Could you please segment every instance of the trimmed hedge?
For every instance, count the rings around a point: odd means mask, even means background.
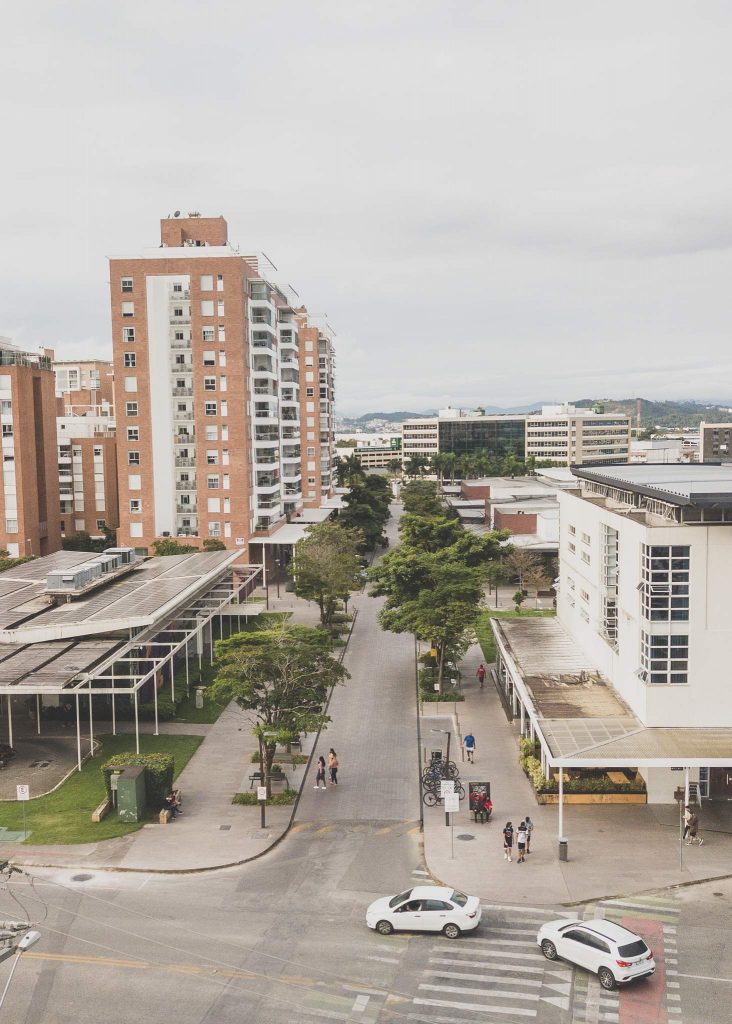
[[[607,775],[603,774],[595,777],[565,780],[563,788],[564,793],[592,794],[597,793],[641,793],[646,791],[645,781],[639,777],[632,781],[620,784],[613,782]],[[558,793],[559,789],[558,780],[554,778],[546,779],[539,759],[532,754],[526,755],[522,754],[519,759],[521,766],[538,794],[547,793]],[[527,742],[533,750],[531,741],[522,740],[522,752]]]
[[[103,764],[100,769],[104,779],[107,795],[111,798],[111,786],[110,779],[112,767],[140,766],[145,768],[146,802],[148,808],[159,809],[163,807],[165,798],[173,789],[174,773],[174,759],[171,754],[159,753],[143,754],[139,755],[133,752],[121,752]]]
[[[292,805],[295,801],[297,794],[297,790],[285,790],[284,792],[275,794],[268,798],[267,805],[281,806]],[[231,803],[248,806],[253,806],[258,804],[257,794],[253,792],[245,792],[235,794]]]

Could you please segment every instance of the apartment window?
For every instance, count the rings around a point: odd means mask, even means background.
[[[222,451],[222,461],[223,465],[229,465],[229,452],[227,448]],[[251,456],[250,459],[251,462]]]
[[[137,378],[133,376],[129,376],[124,378],[124,388],[125,392],[130,393],[137,392]]]
[[[221,375],[219,381],[219,390],[223,392],[227,391],[227,376]]]
[[[123,330],[123,339],[124,343],[133,343],[135,340],[135,327],[124,327]]]
[[[103,451],[101,446],[95,446],[93,449],[93,455],[94,459],[99,459],[103,456]]]
[[[217,311],[219,317],[224,316],[225,310],[224,308],[225,306],[224,300],[217,300]]]
[[[643,617],[651,621],[689,621],[690,546],[672,546],[642,545],[642,581],[640,585]]]
[[[216,391],[216,377],[204,377],[204,390],[209,391]]]
[[[222,292],[224,289],[224,280],[222,274],[217,274],[217,291]]]
[[[221,413],[222,417],[228,416],[228,402],[225,400],[221,400]]]
[[[129,417],[134,417],[138,416],[138,403],[135,401],[125,402],[126,414]]]
[[[205,426],[205,441],[214,441],[218,440],[218,426]]]
[[[173,316],[176,318],[182,318],[184,315],[184,311],[183,307],[174,307],[173,312]]]
[[[124,352],[124,364],[125,368],[132,368],[136,367],[136,354],[133,352]]]
[[[306,397],[309,398],[313,398],[314,396],[314,388],[312,387],[307,387],[306,390]]]
[[[585,609],[581,607],[580,610],[580,615],[584,622],[589,623],[589,614]]]
[[[573,542],[569,542],[568,544],[568,548],[571,554],[576,552],[576,546]]]
[[[203,353],[203,366],[216,366],[215,352],[210,350],[205,350]]]
[[[201,291],[213,291],[213,275],[202,275],[200,279],[200,287]]]
[[[573,578],[569,577],[567,577],[567,583],[570,590],[575,590],[575,582]]]
[[[590,593],[583,589],[581,589],[580,594],[582,600],[586,602],[589,602],[590,595],[588,594]]]
[[[575,526],[571,525],[569,525],[568,530],[569,530],[569,534],[573,536],[576,535],[576,530]]]
[[[217,402],[206,402],[204,406],[204,411],[206,416],[213,416],[217,415],[217,411],[218,407]]]
[[[215,335],[214,328],[210,327],[206,327],[202,329],[202,342],[213,342],[215,339]]]
[[[173,286],[172,290],[174,294],[181,294],[183,290],[182,284],[180,283],[174,283]]]
[[[308,447],[307,450],[307,456],[310,457],[314,457],[315,455],[315,448],[313,447]]]
[[[221,437],[222,441],[228,441],[229,437],[229,430],[228,425],[223,424],[221,428]]]
[[[316,482],[316,478],[310,475],[307,479],[308,485],[313,486]]]
[[[689,652],[688,635],[656,635],[641,631],[641,676],[645,681],[654,685],[677,684],[688,684],[688,664]]]
[[[208,450],[206,454],[206,458],[207,464],[212,465],[218,464],[218,452],[215,450]]]
[[[129,450],[128,453],[128,465],[136,466],[140,466],[140,452],[136,450]]]
[[[230,474],[223,474],[223,490],[230,490]],[[225,500],[225,504],[231,500],[227,498]],[[227,510],[229,509],[224,509]]]
[[[219,325],[217,331],[218,329],[218,341],[221,343],[225,342],[226,338],[225,337],[225,328],[223,325]]]
[[[201,300],[201,315],[204,316],[210,317],[214,315],[214,304],[212,300]]]
[[[128,490],[141,490],[141,475],[134,475],[130,474],[128,477]]]
[[[133,277],[126,277],[121,279],[121,291],[124,293],[131,293],[133,290]]]
[[[220,537],[221,533],[220,528],[220,522],[209,522],[208,525],[209,537]]]
[[[129,504],[129,509],[131,514],[140,514],[142,510],[141,505],[141,499],[130,499]]]
[[[581,535],[581,539],[583,543],[589,545],[591,541],[590,536],[590,535],[582,531]]]
[[[106,519],[96,519],[96,529],[100,531],[105,530],[106,526]]]
[[[218,489],[220,481],[218,475],[207,475],[207,485],[208,489]]]
[[[183,341],[185,340],[185,336],[183,331],[175,331],[174,334],[174,339],[177,341]]]
[[[18,533],[18,523],[17,519],[6,518],[5,523],[5,528],[7,533]]]
[[[590,556],[587,552],[583,551],[581,553],[581,559],[584,563],[589,564],[590,564],[591,560]]]
[[[13,424],[2,424],[2,437],[13,437]]]
[[[137,427],[127,427],[127,441],[139,441],[140,437],[139,428]]]
[[[211,512],[217,513],[221,511],[221,498],[207,498],[207,510],[210,514]]]
[[[121,303],[121,310],[123,318],[129,318],[134,316],[134,302],[130,301],[126,301]]]

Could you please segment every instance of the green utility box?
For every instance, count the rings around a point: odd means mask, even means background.
[[[119,820],[126,822],[135,822],[140,820],[144,817],[146,806],[145,768],[140,766],[128,766],[112,769],[110,777],[113,801],[117,811]]]

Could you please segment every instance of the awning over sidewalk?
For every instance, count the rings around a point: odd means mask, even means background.
[[[679,767],[724,767],[732,764],[732,728],[647,728],[631,711],[611,684],[592,663],[555,617],[516,619],[490,619],[499,651],[499,674],[512,699],[518,703],[522,726],[526,718],[540,742],[547,767]]]

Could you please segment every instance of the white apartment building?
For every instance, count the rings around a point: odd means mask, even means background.
[[[560,512],[558,619],[494,625],[501,652],[500,671],[542,743],[543,761],[549,767],[636,767],[646,782],[649,802],[670,803],[681,780],[675,769],[683,768],[702,798],[732,800],[732,694],[729,684],[732,619],[729,614],[729,582],[732,575],[732,466],[628,465],[576,468],[577,489],[558,493]]]
[[[526,436],[525,451],[526,457],[538,460],[549,460],[566,465],[580,465],[588,463],[614,463],[627,461],[630,449],[631,425],[630,416],[599,412],[591,409],[579,408],[569,404],[542,407],[541,414],[532,414],[526,417]]]

